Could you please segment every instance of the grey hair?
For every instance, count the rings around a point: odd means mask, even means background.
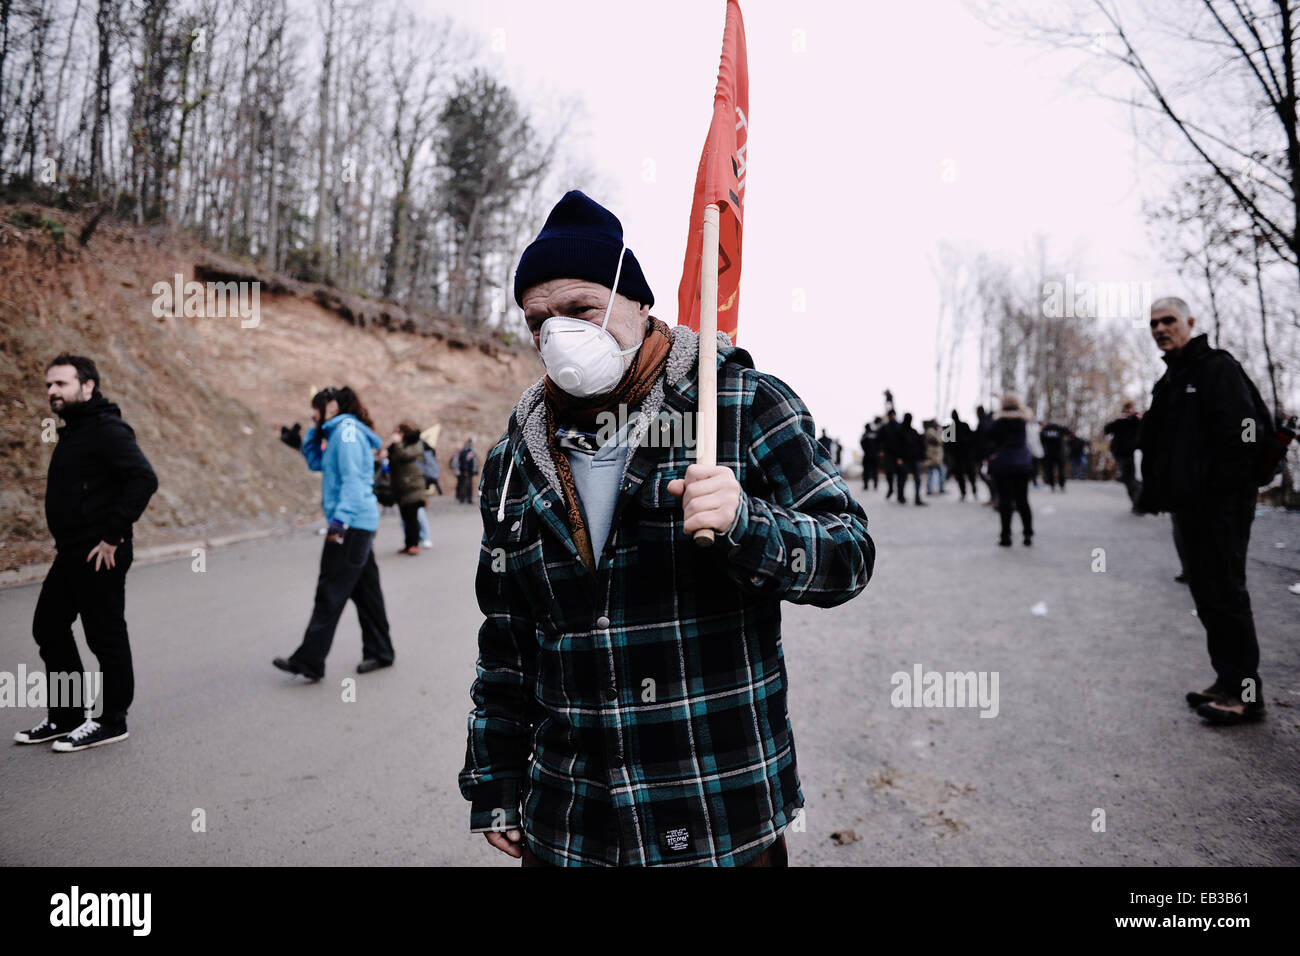
[[[1190,308],[1185,300],[1181,298],[1172,296],[1167,296],[1159,299],[1152,303],[1151,310],[1153,313],[1157,310],[1166,308],[1174,310],[1180,318],[1185,320],[1190,317],[1191,313]]]

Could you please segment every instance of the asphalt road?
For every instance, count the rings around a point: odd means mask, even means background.
[[[1300,862],[1300,667],[1294,650],[1300,599],[1286,588],[1300,579],[1300,517],[1265,513],[1256,522],[1249,577],[1261,642],[1268,721],[1238,728],[1206,727],[1183,702],[1183,693],[1212,681],[1202,630],[1176,571],[1167,518],[1133,518],[1118,484],[1073,483],[1065,495],[1032,492],[1038,533],[1033,547],[997,548],[995,515],[951,491],[924,509],[884,502],[882,491],[863,497],[879,552],[875,576],[860,598],[831,611],[785,605],[783,632],[791,685],[790,708],[807,807],[801,829],[788,834],[792,865],[1295,864]],[[394,668],[357,677],[360,641],[355,612],[346,610],[322,684],[307,685],[272,668],[270,658],[293,650],[309,615],[321,539],[308,531],[213,550],[200,574],[187,559],[133,568],[128,576],[128,615],[138,683],[127,742],[80,753],[56,754],[47,747],[0,746],[0,864],[118,865],[343,864],[518,865],[467,832],[468,809],[458,792],[479,616],[472,589],[480,525],[477,510],[442,499],[432,514],[436,548],[416,558],[396,555],[401,532],[395,514],[386,515],[378,539],[379,562],[398,658]],[[922,670],[998,673],[997,716],[982,718],[978,708],[894,707],[891,674]],[[0,590],[0,672],[41,667],[29,626],[40,585]],[[25,708],[2,708],[4,734],[35,724],[41,714]],[[344,701],[343,678],[356,679],[356,701]]]

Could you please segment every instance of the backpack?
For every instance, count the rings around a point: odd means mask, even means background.
[[[1296,434],[1296,415],[1279,425],[1275,425],[1273,416],[1253,381],[1238,362],[1238,367],[1246,381],[1255,407],[1255,418],[1257,425],[1256,447],[1253,462],[1253,473],[1257,487],[1263,487],[1271,483],[1286,455],[1288,447]]]
[[[426,443],[423,443],[423,450],[421,462],[421,469],[424,477],[427,483],[432,483],[437,481],[440,476],[440,467],[436,457],[436,451]]]
[[[390,471],[385,471],[380,463],[376,463],[376,470],[373,487],[374,493],[381,507],[390,507],[396,505],[397,501],[394,493]]]

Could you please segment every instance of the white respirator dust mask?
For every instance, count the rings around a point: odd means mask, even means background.
[[[623,377],[628,364],[626,356],[640,349],[640,343],[624,350],[607,327],[622,268],[624,247],[621,251],[604,319],[600,327],[587,320],[563,316],[551,316],[541,325],[539,349],[550,379],[564,391],[578,398],[597,396],[611,391]]]

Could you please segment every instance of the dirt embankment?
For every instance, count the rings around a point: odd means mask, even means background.
[[[481,453],[498,437],[521,390],[543,373],[536,353],[428,316],[414,316],[393,305],[265,274],[174,235],[101,221],[85,248],[76,239],[85,222],[77,216],[38,207],[0,207],[0,571],[53,556],[43,513],[45,476],[53,444],[42,439],[51,418],[43,383],[46,362],[61,351],[89,355],[100,367],[105,395],[118,404],[159,476],[160,488],[135,531],[139,545],[164,543],[210,531],[292,522],[319,513],[319,478],[306,470],[299,454],[279,441],[279,427],[296,422],[310,426],[309,397],[317,387],[348,384],[358,391],[385,439],[399,420],[443,425],[438,450],[442,463],[471,433]],[[155,283],[174,284],[177,273],[186,280],[259,280],[259,315],[255,328],[238,315],[173,317],[156,308]]]

